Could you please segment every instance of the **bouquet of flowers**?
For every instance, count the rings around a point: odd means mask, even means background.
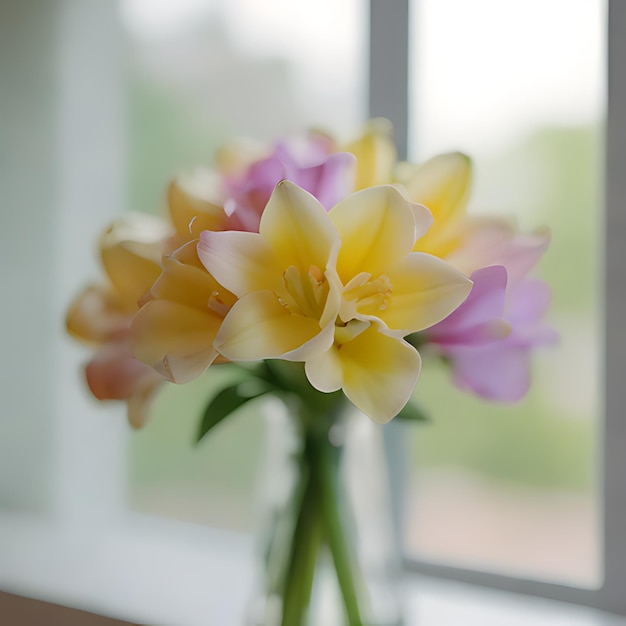
[[[336,432],[349,406],[381,425],[394,418],[421,419],[412,399],[424,357],[447,362],[453,384],[469,392],[500,401],[517,401],[530,385],[529,362],[534,348],[554,341],[554,332],[542,322],[550,301],[550,288],[528,275],[550,243],[547,230],[522,235],[509,220],[470,216],[466,211],[471,187],[471,161],[461,153],[443,154],[419,165],[398,163],[388,121],[372,120],[357,139],[345,144],[317,130],[264,147],[233,143],[218,152],[215,171],[201,170],[176,178],[169,186],[166,219],[130,213],[112,225],[99,240],[106,279],[85,289],[71,305],[66,319],[70,334],[97,347],[86,369],[86,380],[95,398],[126,400],[130,424],[139,428],[147,422],[153,397],[165,382],[186,383],[218,363],[238,369],[238,377],[210,399],[199,428],[199,439],[242,405],[260,396],[275,395],[287,406],[296,443],[289,456],[294,469],[289,505],[274,515],[274,531],[266,549],[264,607],[255,623],[294,626],[306,623],[319,553],[328,548],[338,580],[345,620],[351,625],[399,623],[399,618],[378,618],[350,538],[350,523],[339,477],[342,443]]]

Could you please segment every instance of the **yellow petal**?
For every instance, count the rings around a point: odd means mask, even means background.
[[[405,185],[409,198],[426,206],[433,213],[434,223],[427,233],[416,241],[413,249],[445,258],[459,246],[463,237],[465,213],[471,190],[472,167],[470,158],[459,152],[438,155],[418,166],[406,165],[404,173],[399,173],[398,178]]]
[[[151,366],[170,381],[180,383],[188,382],[202,373],[213,361],[217,355],[213,342],[222,321],[221,317],[207,309],[203,311],[179,303],[163,300],[152,300],[142,307],[134,319],[132,325],[132,351],[135,358]]]
[[[104,343],[121,330],[128,327],[130,314],[134,313],[137,308],[135,304],[131,310],[124,309],[124,304],[112,289],[99,285],[87,286],[72,303],[66,315],[66,326],[68,333],[79,340],[96,343]]]
[[[356,190],[392,182],[392,173],[397,158],[397,154],[393,138],[393,130],[390,122],[382,118],[377,118],[369,121],[362,136],[341,149],[354,154],[357,158],[357,166],[355,186]]]
[[[168,192],[168,208],[170,217],[180,239],[186,241],[198,237],[200,232],[204,230],[222,230],[226,223],[226,216],[222,204],[218,199],[220,194],[219,183],[215,178],[214,174],[201,170],[197,170],[191,174],[180,176],[171,183]]]
[[[343,382],[343,374],[342,363],[337,349],[334,346],[317,356],[307,360],[305,364],[305,370],[308,380],[315,389],[325,393],[331,393],[342,388]]]
[[[334,344],[332,348],[319,355],[308,360],[305,365],[305,371],[312,386],[321,391],[327,393],[336,391],[343,386],[343,370],[339,347],[353,340],[371,326],[370,322],[352,319],[346,326],[334,326]]]
[[[319,320],[292,313],[280,303],[274,293],[267,291],[257,291],[238,300],[225,319],[215,341],[215,346],[220,353],[231,360],[249,361],[271,358],[282,358],[288,360],[304,360],[327,349],[333,342],[333,323],[321,328]]]
[[[414,212],[398,190],[390,186],[380,186],[354,193],[340,202],[330,211],[329,216],[339,232],[342,244],[337,261],[337,270],[341,279],[345,284],[358,274],[364,272],[377,275],[410,252],[415,240],[415,223]]]
[[[437,156],[414,168],[410,176],[403,181],[410,199],[426,206],[433,214],[435,221],[448,218],[453,214],[464,213],[470,195],[471,187],[472,167],[471,160],[465,155],[459,152],[455,152]]]
[[[433,325],[445,318],[467,298],[473,283],[463,274],[447,263],[433,256],[422,253],[412,253],[386,271],[391,287],[391,296],[385,309],[361,307],[357,310],[361,314],[375,316],[384,321],[390,329],[403,331],[403,334],[420,331]]]
[[[259,231],[272,249],[283,268],[294,266],[306,274],[312,265],[324,272],[332,253],[336,247],[339,237],[321,204],[310,194],[293,183],[283,180],[275,188],[262,216]]]
[[[119,293],[121,298],[131,307],[144,295],[161,272],[160,259],[169,238],[173,233],[170,225],[156,217],[142,214],[128,214],[112,225],[103,235],[100,240],[101,258],[105,269],[114,287]]]
[[[341,362],[343,377],[343,388],[346,395],[352,402],[375,422],[386,423],[399,413],[413,392],[419,376],[421,365],[421,359],[416,349],[404,341],[381,333],[375,325],[371,325],[368,329],[349,342],[332,348]]]
[[[423,237],[431,227],[433,224],[434,218],[431,211],[423,205],[416,203],[410,203],[409,204],[415,220],[415,238],[418,239]]]
[[[101,248],[111,248],[123,243],[134,245],[139,254],[156,262],[160,259],[162,242],[173,234],[172,226],[166,221],[158,217],[147,214],[128,212],[114,222],[102,235],[99,242]]]
[[[156,396],[162,385],[158,383],[140,390],[127,399],[127,415],[130,425],[135,429],[140,429],[146,424],[150,417],[151,413],[152,404]]]
[[[163,299],[173,301],[203,310],[208,306],[218,313],[223,310],[223,317],[236,300],[235,296],[216,281],[208,272],[199,259],[197,253],[197,241],[191,241],[169,256],[163,259],[163,272],[154,284],[150,292],[150,299]]]
[[[258,290],[279,290],[282,286],[282,275],[286,267],[279,263],[273,251],[263,237],[257,233],[232,231],[222,232],[204,231],[201,235],[197,250],[198,256],[204,266],[217,281],[239,297]]]
[[[106,271],[114,286],[121,296],[127,307],[137,307],[137,303],[150,288],[161,272],[160,265],[137,254],[132,245],[122,244],[103,251],[102,256]]]
[[[467,216],[463,215],[453,215],[450,218],[434,222],[433,225],[425,235],[416,241],[414,248],[415,251],[428,253],[443,259],[449,259],[463,244],[467,228],[466,224]]]

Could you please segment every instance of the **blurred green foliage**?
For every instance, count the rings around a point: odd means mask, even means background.
[[[165,191],[168,183],[177,173],[201,166],[211,166],[215,149],[233,133],[224,121],[208,119],[191,101],[182,99],[172,90],[149,80],[136,77],[129,83],[129,144],[128,193],[130,210],[159,214],[165,210]]]
[[[427,362],[415,395],[432,418],[428,425],[412,429],[409,439],[415,468],[462,468],[496,481],[543,488],[585,490],[592,489],[595,479],[599,413],[588,414],[589,405],[599,411],[599,398],[588,398],[585,407],[564,410],[569,403],[555,402],[552,378],[540,374],[545,368],[536,367],[532,388],[526,398],[515,406],[496,405],[473,397],[452,388],[446,368]],[[507,152],[484,164],[485,186],[501,184],[500,172],[509,172],[508,188],[502,191],[503,200],[519,191],[528,204],[525,208],[528,214],[519,216],[524,228],[549,225],[552,233],[551,246],[534,273],[547,281],[554,293],[549,319],[561,335],[561,344],[576,342],[575,332],[595,338],[598,330],[601,259],[599,239],[603,224],[602,180],[602,136],[599,127],[548,128],[537,131]],[[559,366],[572,373],[571,385],[596,375],[594,355],[578,352],[578,362],[569,362],[561,346],[536,351],[533,365],[542,365],[547,353],[557,352]],[[526,178],[532,181],[534,190],[524,189]]]
[[[443,364],[428,363],[424,368],[415,395],[432,419],[424,425],[407,425],[410,456],[416,470],[427,467],[464,468],[495,481],[542,488],[573,490],[584,490],[593,487],[594,469],[596,425],[592,420],[574,418],[550,409],[542,395],[541,384],[535,385],[523,402],[513,406],[505,406],[487,402],[469,395],[451,386],[447,370]]]
[[[199,420],[209,399],[228,381],[235,379],[228,367],[214,366],[200,378],[183,386],[168,384],[161,393],[148,426],[141,431],[133,434],[131,446],[131,484],[136,485],[164,485],[209,486],[213,483],[220,485],[220,490],[232,490],[236,493],[245,492],[250,489],[256,466],[263,430],[262,419],[258,405],[245,406],[219,425],[215,427],[210,436],[196,443]]]
[[[551,128],[536,132],[521,149],[522,158],[539,165],[544,177],[544,184],[536,205],[529,208],[538,219],[537,224],[548,224],[553,234],[550,249],[537,268],[537,273],[552,286],[554,295],[553,310],[567,312],[589,312],[592,316],[597,309],[600,290],[601,237],[604,215],[601,177],[603,170],[602,154],[603,146],[601,130],[599,127]]]

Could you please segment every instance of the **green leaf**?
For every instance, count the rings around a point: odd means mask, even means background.
[[[272,391],[271,387],[258,380],[246,380],[223,388],[209,403],[204,412],[197,435],[196,442],[198,442],[215,426],[235,411],[251,400],[255,399],[268,392]]]
[[[294,392],[296,386],[300,385],[302,377],[306,380],[304,373],[304,367],[302,363],[295,363],[273,359],[262,361],[258,366],[255,374],[258,378],[267,382],[278,390],[282,390],[290,393]]]
[[[263,368],[256,376],[284,392],[298,397],[304,405],[319,413],[332,411],[344,403],[345,397],[342,391],[327,393],[315,389],[310,383],[306,375],[304,364],[299,362],[290,362],[278,360],[267,360],[262,363]]]
[[[395,419],[398,419],[409,422],[426,422],[430,421],[430,417],[420,408],[413,402],[410,400],[408,401],[400,412]]]

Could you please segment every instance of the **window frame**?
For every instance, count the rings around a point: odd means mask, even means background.
[[[603,372],[605,376],[602,433],[599,454],[598,481],[603,535],[600,539],[602,582],[596,590],[435,563],[406,556],[405,561],[409,570],[430,576],[583,605],[626,615],[626,539],[626,456],[623,452],[626,442],[626,420],[623,414],[626,403],[626,387],[621,379],[626,367],[626,335],[623,331],[623,321],[626,317],[626,250],[619,235],[626,233],[626,212],[622,205],[626,190],[626,93],[626,39],[619,34],[626,31],[626,4],[617,0],[608,0],[607,15],[607,91],[605,167],[605,209],[603,217],[604,238],[598,247],[606,252],[601,264],[604,303],[602,333],[604,352]],[[370,0],[370,77],[369,116],[383,116],[391,120],[395,127],[400,159],[406,155],[407,144],[406,135],[411,122],[408,109],[409,25],[410,0],[396,0],[393,4],[380,0]],[[396,462],[392,470],[395,477],[394,485],[402,485],[402,478]],[[400,510],[402,494],[395,488],[396,510]]]

